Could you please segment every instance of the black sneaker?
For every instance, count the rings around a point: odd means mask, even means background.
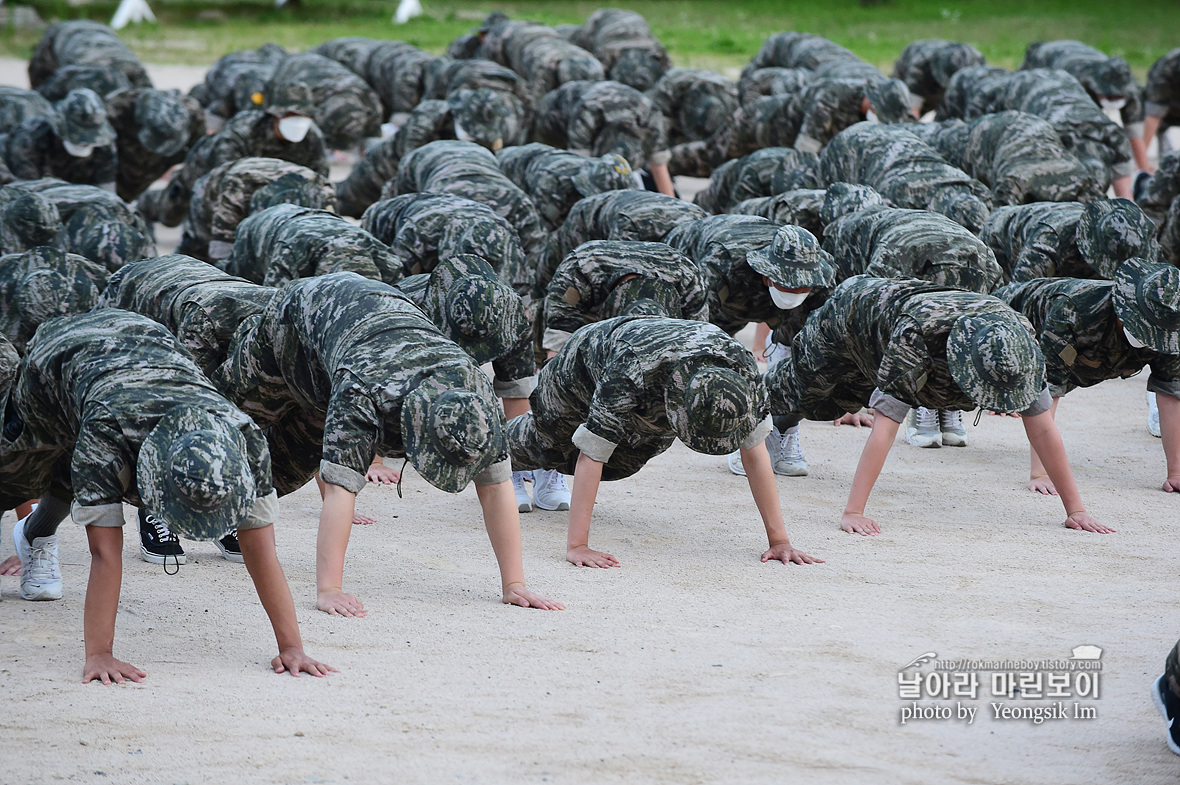
[[[1174,722],[1180,713],[1180,699],[1173,694],[1167,685],[1165,676],[1160,676],[1152,685],[1152,698],[1162,716],[1168,724],[1167,743],[1173,753],[1180,755],[1180,726]]]
[[[186,556],[177,536],[169,530],[164,522],[140,508],[139,513],[139,525],[141,541],[140,549],[142,558],[149,563],[160,564],[172,563],[177,565],[186,564]]]
[[[1151,180],[1152,176],[1146,172],[1140,171],[1135,177],[1133,185],[1133,200],[1137,202],[1141,200],[1146,194],[1148,184]]]
[[[236,563],[244,563],[244,558],[241,552],[235,529],[220,539],[216,541],[217,546],[221,551],[224,558],[228,561]]]

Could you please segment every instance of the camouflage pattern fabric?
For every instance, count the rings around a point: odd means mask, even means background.
[[[437,141],[416,149],[404,158],[393,186],[396,195],[419,192],[450,193],[484,203],[512,225],[520,239],[531,267],[542,253],[545,237],[542,221],[530,198],[500,171],[492,152],[470,142],[452,141]]]
[[[405,277],[432,272],[441,260],[464,254],[474,254],[484,259],[493,267],[500,279],[522,295],[530,295],[532,288],[532,269],[527,266],[524,252],[514,228],[485,204],[449,194],[429,193],[412,193],[378,202],[365,211],[361,226],[389,248],[400,262]]]
[[[113,274],[95,308],[116,308],[140,314],[164,326],[192,356],[202,373],[209,377],[225,360],[233,336],[244,321],[262,312],[275,295],[276,289],[260,286],[230,275],[204,262],[179,254],[175,254],[130,263]]]
[[[327,178],[306,167],[280,159],[251,157],[221,164],[196,181],[177,252],[206,261],[214,262],[227,258],[231,252],[238,225],[253,212],[252,201],[256,193],[273,185],[285,191],[293,204],[319,209],[329,209],[334,206],[335,192]]]
[[[58,68],[48,80],[38,85],[37,92],[49,100],[55,102],[60,100],[74,89],[85,88],[90,89],[100,96],[104,97],[118,90],[132,88],[131,83],[123,73],[103,66],[87,65],[72,65]]]
[[[1082,258],[1076,242],[1076,229],[1084,209],[1083,204],[1044,202],[1003,207],[993,212],[980,232],[980,239],[992,249],[998,262],[1012,282],[1024,282],[1047,277],[1092,278],[1097,276],[1096,271]]]
[[[673,68],[666,72],[646,94],[666,118],[669,143],[675,145],[688,141],[705,140],[731,120],[739,105],[737,88],[736,84],[717,73],[703,69]]]
[[[85,20],[71,20],[53,24],[45,31],[33,52],[28,64],[29,84],[35,89],[44,82],[48,81],[57,69],[71,65],[86,65],[97,66],[121,72],[134,87],[152,87],[151,82],[143,66],[136,57],[119,39],[115,32],[108,26]]]
[[[426,71],[436,58],[432,55],[404,42],[396,41],[381,41],[373,50],[367,62],[365,78],[380,96],[387,118],[397,124],[422,101],[424,94],[424,80]]]
[[[123,526],[122,502],[143,505],[137,474],[142,478],[141,451],[154,428],[180,406],[203,411],[228,430],[237,431],[241,454],[235,457],[251,471],[256,503],[250,517],[237,523],[240,528],[255,528],[273,524],[276,510],[267,498],[271,495],[270,459],[264,437],[252,420],[228,402],[203,375],[169,332],[149,319],[124,311],[106,309],[45,322],[30,345],[11,395],[0,451],[0,464],[16,463],[22,470],[14,483],[5,482],[0,493],[0,508],[8,509],[26,500],[48,494],[73,502],[72,519],[80,525]],[[148,510],[164,517],[162,508]]]
[[[675,309],[664,315],[677,319],[704,321],[709,319],[705,282],[701,269],[694,261],[665,243],[603,240],[584,243],[563,259],[550,280],[542,308],[542,347],[555,352],[579,329],[589,324],[622,315],[614,309],[627,304],[612,302],[611,293],[623,281],[636,278],[650,279],[675,292]]]
[[[28,193],[37,193],[53,203],[63,223],[62,234],[64,249],[105,265],[112,272],[128,262],[156,255],[155,243],[142,217],[112,192],[93,186],[72,184],[53,179],[15,182],[0,190],[0,209],[10,201]]]
[[[1148,71],[1144,94],[1145,115],[1161,118],[1160,132],[1180,122],[1180,48],[1172,50],[1154,62]]]
[[[1161,157],[1157,171],[1146,182],[1142,189],[1136,188],[1136,203],[1159,228],[1162,234],[1168,223],[1168,214],[1175,197],[1180,195],[1180,151],[1175,151]]]
[[[1003,97],[1012,73],[999,67],[983,65],[977,65],[964,68],[954,73],[948,82],[941,102],[936,112],[935,121],[941,121],[952,119],[970,120],[1003,109]]]
[[[239,112],[260,107],[260,99],[264,100],[266,87],[280,62],[288,56],[286,51],[276,43],[267,43],[255,50],[247,50],[230,53],[218,59],[206,73],[204,81],[190,91],[190,96],[198,101],[210,115],[228,120]]]
[[[336,272],[353,272],[368,278],[392,284],[402,278],[402,266],[390,249],[366,231],[331,212],[287,204],[280,204],[249,216],[238,227],[231,254],[225,262],[226,272],[264,286],[275,286],[288,281]]]
[[[810,71],[775,67],[766,67],[743,73],[738,85],[739,98],[742,105],[751,103],[759,98],[774,95],[788,95],[801,92],[810,80]]]
[[[27,344],[40,324],[53,317],[84,313],[91,309],[107,282],[108,273],[103,267],[81,256],[44,246],[18,254],[0,256],[0,332],[18,352],[23,353]]]
[[[477,396],[486,411],[498,410],[491,383],[466,353],[442,334],[410,300],[393,288],[346,272],[291,283],[274,298],[262,315],[251,320],[238,333],[226,363],[214,374],[214,382],[264,429],[284,471],[275,471],[279,493],[290,493],[307,482],[318,468],[324,481],[357,493],[366,486],[365,474],[375,454],[395,458],[406,456],[407,443],[421,435],[429,423],[417,412],[409,419],[415,433],[404,432],[403,406],[414,393],[459,391]],[[494,454],[481,456],[476,463],[491,462],[474,480],[478,483],[507,481],[509,468],[503,440],[487,446]]]
[[[1023,112],[1004,111],[979,117],[964,124],[959,121],[947,121],[927,142],[950,163],[992,188],[992,203],[997,206],[1025,204],[1032,201],[1088,202],[1106,195],[1087,168],[1065,148],[1052,125],[1043,119]]]
[[[379,136],[383,115],[380,98],[365,80],[334,60],[312,53],[292,54],[279,62],[266,87],[266,101],[269,106],[286,107],[307,100],[310,91],[310,114],[323,135],[324,144],[333,149],[342,150],[354,148],[365,138]]]
[[[660,242],[677,225],[705,217],[706,213],[701,208],[673,197],[647,191],[630,190],[609,192],[585,198],[575,204],[559,231],[551,235],[540,264],[536,268],[533,295],[538,299],[542,298],[559,263],[578,246],[591,240],[623,240]]]
[[[991,249],[972,233],[944,216],[929,211],[874,207],[845,215],[826,227],[823,248],[837,260],[837,282],[862,274],[885,278],[904,278],[927,280],[940,286],[987,294],[1003,282],[1003,272]]]
[[[665,117],[648,97],[634,88],[616,81],[574,81],[566,83],[547,94],[538,106],[533,132],[534,140],[583,155],[601,156],[610,153],[621,154],[636,170],[667,163],[670,158]]]
[[[0,86],[0,133],[6,133],[16,129],[19,125],[30,118],[51,115],[54,111],[53,105],[36,91],[7,86]]]
[[[530,90],[530,102],[536,106],[545,94],[570,81],[603,81],[606,77],[605,70],[601,62],[590,53],[564,39],[551,27],[526,22],[527,28],[517,28],[506,40],[504,47],[505,64],[523,77]]]
[[[635,474],[652,458],[668,449],[684,429],[673,422],[672,404],[684,399],[692,371],[715,369],[731,372],[732,389],[726,390],[727,403],[744,414],[724,441],[749,448],[768,434],[766,394],[751,353],[714,325],[648,316],[630,316],[606,320],[581,328],[540,372],[537,387],[530,398],[531,411],[512,420],[508,426],[508,441],[514,467],[520,470],[549,468],[572,475],[580,452],[603,463],[603,480],[618,480]]]
[[[778,227],[774,223],[758,217],[741,215],[719,215],[680,225],[668,233],[665,241],[697,264],[701,271],[706,292],[709,320],[732,336],[750,322],[764,322],[774,329],[779,323],[784,312],[774,305],[762,275],[750,267],[745,256],[751,251],[766,248],[773,240]]]
[[[725,213],[741,202],[752,199],[772,196],[780,192],[776,189],[786,173],[816,158],[813,154],[801,152],[788,147],[769,147],[723,164],[712,173],[709,185],[697,193],[693,200],[695,204],[714,214]]]
[[[324,176],[328,175],[327,150],[323,135],[314,124],[303,140],[297,143],[286,142],[277,136],[277,122],[283,111],[277,107],[264,110],[246,110],[234,115],[217,134],[205,137],[187,153],[182,166],[174,175],[165,189],[146,192],[138,201],[139,209],[148,219],[170,226],[178,225],[187,213],[193,187],[198,179],[221,164],[249,157],[277,158],[304,166]]]
[[[1142,95],[1143,89],[1136,81],[1128,63],[1122,57],[1109,57],[1099,50],[1078,41],[1060,40],[1033,43],[1028,46],[1021,69],[1058,69],[1069,73],[1080,82],[1095,103],[1099,105],[1103,97],[1124,99],[1125,103],[1119,110],[1122,124],[1128,138],[1141,138],[1143,134],[1144,104]]]
[[[822,241],[825,226],[820,216],[827,190],[819,189],[798,189],[768,197],[763,197],[746,200],[730,208],[729,213],[735,215],[758,216],[764,218],[777,225],[797,225],[807,230]]]
[[[1147,364],[1152,368],[1147,390],[1180,398],[1180,356],[1160,354],[1149,348],[1137,349],[1128,344],[1114,306],[1115,282],[1069,278],[1041,278],[1005,286],[994,294],[1027,318],[1036,332],[1045,359],[1048,383],[1053,397],[1060,397],[1078,387],[1089,387],[1108,379],[1125,378],[1138,374]]]
[[[610,191],[635,189],[639,187],[628,162],[619,156],[611,154],[597,158],[588,158],[538,143],[506,148],[496,154],[502,172],[531,198],[548,229],[553,232],[561,226],[574,204],[582,198]]]
[[[54,203],[39,193],[31,192],[18,193],[0,191],[0,202],[3,206],[0,216],[0,255],[23,252],[39,246],[64,247],[63,223]]]
[[[189,149],[205,137],[206,129],[204,111],[196,99],[173,97],[169,94],[145,88],[133,88],[117,91],[105,97],[109,119],[116,133],[117,162],[116,193],[127,202],[133,201],[174,165],[183,162]],[[151,93],[167,97],[188,112],[187,128],[178,136],[184,140],[174,153],[163,155],[148,149],[141,139],[145,122],[152,123],[152,118],[144,119],[140,117],[139,105]],[[158,118],[168,123],[172,118]]]
[[[0,154],[13,177],[22,180],[34,180],[52,177],[83,185],[103,186],[113,191],[117,174],[117,149],[114,141],[97,147],[85,158],[75,157],[66,151],[58,129],[59,120],[56,110],[53,114],[31,117],[6,134],[0,136]]]
[[[913,42],[907,45],[895,63],[892,74],[894,78],[904,80],[912,95],[921,101],[919,108],[923,115],[938,108],[953,75],[964,68],[985,65],[985,58],[978,50],[966,43],[932,39],[926,39]]]
[[[773,67],[813,71],[824,64],[833,61],[860,61],[858,57],[849,50],[825,38],[814,34],[793,32],[785,32],[772,35],[763,42],[759,50],[743,70],[743,78],[749,73],[762,68]]]
[[[793,341],[790,358],[769,369],[766,377],[772,414],[824,420],[859,411],[871,401],[898,423],[904,418],[906,407],[922,406],[940,410],[971,410],[977,407],[971,392],[961,389],[952,375],[947,356],[947,339],[960,319],[999,318],[1033,334],[1031,325],[996,297],[957,290],[924,281],[856,276],[837,286],[826,303],[811,315]],[[1020,380],[1039,389],[1044,388],[1045,360],[1038,354],[1011,358]],[[1047,409],[1049,402],[1040,399],[1028,410],[1031,415]]]
[[[474,137],[473,141],[487,139],[489,144],[497,138],[506,146],[526,143],[531,124],[531,109],[533,97],[528,84],[517,72],[488,60],[452,60],[440,58],[431,63],[424,71],[424,99],[449,100],[463,129]],[[477,111],[463,111],[463,100],[455,94],[464,91],[490,91],[491,95],[483,101],[488,105]]]
[[[609,79],[621,82],[640,91],[648,90],[671,66],[671,61],[665,49],[651,31],[646,19],[636,12],[618,9],[599,9],[590,15],[580,29],[571,35],[572,42],[593,54],[603,65]]]

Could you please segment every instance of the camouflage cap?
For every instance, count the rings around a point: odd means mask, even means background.
[[[480,257],[469,254],[460,254],[440,262],[431,273],[423,307],[433,323],[443,327],[445,333],[480,365],[504,356],[530,332],[530,325],[519,296],[508,286],[499,280],[490,264]]]
[[[1092,84],[1098,95],[1111,98],[1124,97],[1135,90],[1135,82],[1131,68],[1126,60],[1120,57],[1110,57],[1105,62],[1098,64],[1093,73]]]
[[[719,455],[735,451],[758,424],[756,407],[753,405],[756,393],[751,389],[751,382],[732,369],[685,363],[674,369],[667,383],[665,401],[668,417],[676,436],[692,450],[706,454]]]
[[[128,262],[144,258],[150,242],[137,227],[111,219],[104,215],[96,219],[82,210],[77,210],[66,224],[65,233],[73,239],[71,251],[106,266],[108,270],[115,271]]]
[[[564,57],[557,63],[557,84],[563,84],[573,81],[602,81],[605,77],[601,63],[589,53],[584,57]]]
[[[427,481],[444,492],[458,493],[479,474],[501,458],[506,452],[505,435],[501,416],[490,398],[465,389],[440,390],[429,378],[404,397],[401,414],[402,434],[406,456]]]
[[[1133,258],[1118,266],[1116,273],[1113,301],[1118,318],[1133,336],[1152,350],[1169,355],[1180,355],[1180,268],[1139,258]]]
[[[647,157],[644,150],[644,139],[637,129],[628,125],[608,124],[602,128],[595,137],[591,151],[591,155],[601,157],[610,154],[614,154],[637,166],[647,163]]]
[[[608,153],[599,157],[586,159],[577,173],[570,179],[581,196],[586,197],[613,190],[623,190],[631,188],[633,184],[633,174],[628,160],[619,154]]]
[[[1122,262],[1135,257],[1155,257],[1156,245],[1154,238],[1155,225],[1136,204],[1125,198],[1095,201],[1087,205],[1078,221],[1076,232],[1077,247],[1084,260],[1105,279],[1113,279],[1116,270]]]
[[[18,282],[14,299],[22,322],[30,332],[43,322],[53,317],[82,312],[90,308],[79,308],[77,295],[70,282],[60,273],[51,269],[40,269],[30,271]]]
[[[1035,338],[1024,325],[1015,311],[1007,309],[975,316],[963,316],[956,321],[947,339],[947,360],[951,375],[961,390],[980,407],[1003,413],[1013,413],[1025,410],[1034,402],[1045,386],[1045,365],[1044,358]]]
[[[235,528],[247,517],[256,500],[256,488],[253,474],[246,457],[247,450],[244,436],[239,430],[203,409],[182,405],[170,409],[148,434],[139,452],[136,476],[139,494],[146,508],[166,522],[173,531],[186,538],[201,540],[216,540]]]
[[[812,233],[798,226],[787,225],[778,229],[770,245],[765,248],[749,251],[746,256],[747,262],[752,269],[765,276],[773,283],[785,288],[827,287],[833,284],[837,272],[833,257],[822,249],[819,242]]]
[[[170,91],[159,91],[153,90],[144,94],[137,102],[134,113],[138,140],[149,151],[163,157],[171,157],[181,152],[189,142],[189,129],[191,118],[188,109],[178,94]]]
[[[664,64],[655,52],[645,47],[635,47],[623,51],[616,60],[609,73],[609,79],[628,85],[641,92],[645,92],[658,82],[665,72]]]
[[[819,214],[820,221],[826,226],[844,215],[876,206],[882,206],[886,204],[884,198],[871,186],[838,182],[832,184],[827,188]]]
[[[325,189],[318,183],[294,172],[289,172],[255,191],[250,200],[250,213],[253,214],[280,204],[291,204],[316,209],[331,209],[333,205],[329,204]]]
[[[456,123],[470,136],[470,140],[495,152],[504,146],[506,137],[510,137],[509,123],[514,113],[504,97],[487,87],[473,89],[461,89],[450,94],[447,99]]]
[[[63,227],[59,212],[55,204],[38,192],[25,192],[9,202],[4,208],[4,220],[7,225],[27,248],[55,243],[60,235]]]
[[[640,276],[634,276],[620,281],[613,286],[604,299],[601,308],[603,318],[631,315],[650,315],[681,319],[682,312],[680,295],[671,283],[657,279]]]
[[[900,123],[914,120],[911,110],[913,99],[907,86],[903,81],[896,79],[886,79],[869,82],[866,86],[865,94],[878,118],[883,123]]]
[[[959,188],[944,188],[939,190],[926,206],[928,210],[942,214],[977,235],[986,222],[991,212],[990,207],[977,196],[968,190]]]
[[[105,102],[94,91],[84,88],[71,90],[65,98],[55,104],[54,130],[60,138],[75,145],[107,146],[115,141],[116,134],[108,119]]]

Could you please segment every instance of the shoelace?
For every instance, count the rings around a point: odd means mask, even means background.
[[[155,531],[156,538],[162,542],[168,544],[179,544],[179,537],[169,529],[165,523],[153,515],[149,514],[146,517],[148,524],[152,526]],[[169,572],[168,565],[168,555],[165,554],[163,562],[163,570],[166,575],[173,575],[178,574],[180,567],[179,559],[177,554],[173,552],[174,569]]]
[[[947,429],[958,429],[962,428],[962,420],[961,411],[957,410],[948,410],[940,413],[940,427]],[[945,420],[945,424],[943,424],[942,420]]]
[[[53,578],[58,564],[58,560],[52,549],[47,546],[30,549],[30,562],[28,570],[29,577],[37,581]]]
[[[928,409],[924,407],[920,407],[918,411],[917,420],[917,427],[920,429],[933,429],[937,430],[940,426],[938,420],[938,414],[936,410]]]
[[[799,461],[803,460],[803,456],[799,437],[797,432],[792,432],[784,435],[782,450],[782,454],[784,458],[790,461]]]
[[[547,481],[547,488],[551,491],[564,491],[569,489],[565,481],[565,477],[562,473],[555,471],[549,473]]]

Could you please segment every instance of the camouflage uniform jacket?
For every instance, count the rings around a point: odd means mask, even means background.
[[[52,177],[79,184],[99,186],[114,191],[118,167],[116,143],[96,148],[86,158],[78,158],[68,153],[53,126],[55,120],[51,114],[29,118],[10,133],[0,137],[0,151],[10,171],[17,179],[30,180]]]
[[[255,509],[240,528],[258,528],[274,523],[277,511],[271,483],[269,451],[262,433],[252,420],[223,397],[203,375],[169,332],[145,317],[123,311],[104,309],[44,323],[31,343],[11,395],[0,446],[0,463],[19,462],[27,468],[20,487],[10,488],[8,482],[0,493],[0,508],[10,508],[27,499],[49,493],[63,500],[73,500],[72,519],[80,525],[123,526],[122,502],[141,505],[135,481],[138,456],[146,436],[172,408],[183,405],[202,409],[242,432],[256,487]]]
[[[249,216],[252,197],[257,190],[283,177],[299,177],[313,187],[321,196],[319,203],[305,206],[328,209],[334,205],[335,191],[326,177],[303,166],[279,159],[250,157],[222,164],[196,181],[183,228],[183,235],[178,252],[206,261],[216,262],[230,256],[238,225]]]
[[[1053,396],[1060,397],[1077,387],[1089,387],[1105,380],[1135,376],[1147,364],[1152,368],[1147,387],[1149,391],[1180,399],[1180,356],[1160,354],[1148,348],[1136,349],[1127,342],[1113,305],[1114,282],[1068,278],[1044,278],[1009,285],[996,292],[997,296],[1026,317],[1034,326],[1045,359],[1047,376]]]
[[[239,225],[231,254],[223,267],[229,273],[264,286],[275,286],[295,279],[347,271],[390,284],[402,279],[402,266],[387,246],[365,231],[331,212],[282,203],[252,215]]]
[[[206,136],[205,111],[195,99],[187,97],[184,101],[191,117],[188,130],[188,141],[181,150],[171,156],[162,156],[152,152],[143,146],[138,137],[139,126],[135,118],[137,102],[150,90],[143,88],[132,88],[115,92],[105,96],[109,120],[117,135],[116,142],[118,166],[116,182],[116,192],[120,198],[129,202],[134,200],[174,165],[183,162],[188,150]]]
[[[607,8],[597,10],[588,17],[580,30],[571,31],[571,41],[590,52],[602,63],[608,78],[624,83],[641,91],[649,89],[671,66],[671,60],[663,46],[651,31],[645,17],[633,11]]]
[[[585,198],[575,203],[560,230],[552,235],[541,262],[537,267],[534,285],[534,296],[539,299],[545,296],[549,281],[560,262],[578,246],[591,240],[624,240],[660,242],[676,225],[706,217],[706,213],[697,206],[666,195],[640,190],[628,190],[604,193]]]
[[[1003,272],[991,249],[971,232],[942,215],[926,211],[875,207],[847,214],[826,227],[823,248],[835,258],[837,265],[837,282],[863,273],[883,278],[905,278],[926,280],[941,286],[986,294],[1002,284]]]
[[[1147,182],[1143,191],[1136,200],[1137,204],[1162,231],[1167,222],[1166,218],[1175,197],[1180,195],[1180,151],[1175,151],[1161,157],[1158,169]]]
[[[206,73],[204,80],[190,91],[190,96],[197,100],[211,115],[225,119],[231,118],[240,111],[258,109],[258,104],[252,99],[255,94],[262,95],[271,77],[281,61],[287,57],[286,51],[276,43],[267,43],[255,50],[247,50],[230,53],[218,59]]]
[[[143,66],[133,53],[123,44],[112,29],[99,23],[83,20],[70,20],[51,25],[44,33],[34,50],[28,64],[29,82],[34,89],[49,79],[58,68],[71,65],[91,65],[104,67],[123,73],[132,85],[138,87],[152,87],[151,82]]]
[[[34,250],[0,257],[0,333],[22,354],[41,322],[53,317],[84,313],[91,309],[107,282],[108,273],[103,267],[81,256],[43,247]],[[49,279],[53,282],[40,286],[35,284]]]
[[[1099,50],[1078,41],[1061,40],[1029,44],[1021,69],[1057,69],[1067,72],[1080,82],[1097,105],[1102,96],[1119,96],[1125,99],[1125,103],[1119,110],[1122,124],[1128,138],[1141,138],[1143,134],[1144,108],[1141,86],[1137,83],[1125,61],[1117,58],[1111,58]]]
[[[9,133],[29,118],[52,115],[55,111],[54,106],[38,92],[9,86],[0,86],[0,133]]]
[[[771,411],[776,415],[800,414],[812,420],[832,419],[868,405],[896,422],[903,422],[909,407],[920,406],[941,410],[973,410],[977,405],[956,383],[947,364],[946,341],[958,318],[1007,311],[1008,306],[996,297],[961,291],[914,279],[885,279],[861,275],[849,279],[837,286],[824,306],[811,314],[802,330],[794,338],[791,358],[773,367],[767,374]],[[1025,413],[1033,416],[1050,409],[1048,390]],[[1044,383],[1044,363],[1029,366],[1028,370]],[[1021,319],[1032,334],[1031,325]]]
[[[1003,109],[1003,97],[1013,73],[999,67],[983,65],[965,67],[957,72],[950,78],[936,113],[935,120],[940,121],[951,119],[968,120]]]
[[[379,136],[384,117],[380,98],[364,79],[334,60],[312,53],[292,54],[280,61],[265,90],[267,105],[283,107],[310,99],[310,113],[323,135],[324,143],[332,149],[345,150],[355,147],[365,138]]]
[[[533,100],[528,83],[515,71],[487,60],[451,60],[439,57],[424,72],[424,99],[444,100],[461,90],[476,90],[484,87],[494,92],[508,113],[502,138],[505,147],[525,143],[531,126],[530,112]]]
[[[37,92],[50,101],[55,102],[63,99],[71,90],[83,88],[91,89],[98,95],[104,97],[113,92],[132,87],[131,83],[123,73],[102,66],[88,65],[69,65],[57,69],[48,80],[37,86]]]
[[[777,225],[796,225],[806,229],[822,242],[825,226],[820,215],[827,191],[823,189],[795,189],[773,196],[748,199],[730,208],[729,214],[759,216],[767,219]]]
[[[730,122],[739,105],[736,83],[715,72],[703,69],[672,68],[646,94],[666,118],[669,143],[675,145],[683,142],[707,139],[723,125]]]
[[[775,67],[813,71],[825,63],[840,60],[856,61],[860,59],[854,53],[830,40],[814,34],[793,32],[783,32],[771,36],[764,41],[759,50],[743,70],[743,77],[748,73],[762,68]]]
[[[620,315],[606,309],[608,295],[621,280],[631,277],[640,277],[665,282],[677,291],[680,310],[668,315],[673,318],[697,321],[709,321],[705,283],[701,270],[694,261],[665,243],[603,240],[588,242],[578,247],[561,262],[549,283],[544,305],[543,348],[557,352],[573,333],[586,325]]]
[[[512,36],[505,47],[506,64],[523,77],[530,91],[530,103],[535,106],[549,92],[570,81],[600,81],[606,78],[602,63],[590,53],[564,39],[552,28],[537,25],[552,34],[532,35],[519,42],[515,39],[526,38],[519,33]]]
[[[498,152],[497,157],[501,169],[515,184],[529,195],[550,232],[558,230],[574,204],[584,197],[574,182],[575,176],[598,161],[538,143],[516,147],[508,147]],[[631,173],[623,174],[618,172],[611,190],[630,190],[638,188]]]
[[[1180,123],[1180,48],[1172,50],[1154,62],[1148,71],[1144,94],[1146,115],[1162,118],[1161,129]]]
[[[667,234],[665,242],[695,262],[700,268],[707,297],[709,320],[732,336],[750,322],[765,322],[772,328],[777,327],[784,312],[775,306],[760,273],[752,269],[745,258],[750,251],[765,248],[771,244],[778,226],[765,219],[751,216],[718,215],[679,225]]]
[[[666,122],[663,115],[647,96],[631,87],[615,81],[591,82],[570,81],[545,96],[538,108],[534,129],[534,140],[583,155],[600,156],[610,152],[622,155],[636,170],[667,163],[670,158]]]
[[[717,214],[728,212],[734,206],[748,199],[772,196],[780,192],[778,188],[783,176],[805,162],[814,162],[814,155],[798,151],[788,147],[770,147],[749,154],[735,160],[724,163],[714,171],[706,188],[698,192],[693,201],[710,213]]]
[[[474,392],[494,402],[492,384],[466,353],[441,333],[412,302],[394,288],[345,272],[295,282],[282,290],[261,315],[239,332],[228,358],[213,380],[263,428],[288,427],[292,420],[301,421],[313,437],[321,436],[323,445],[303,444],[320,452],[319,470],[323,480],[357,493],[366,486],[365,474],[375,454],[393,458],[404,456],[401,410],[405,396],[420,385]],[[509,480],[510,468],[506,455],[475,478],[478,485]],[[316,469],[314,463],[302,481],[307,482]]]
[[[401,263],[403,273],[408,276],[431,272],[441,260],[462,254],[474,254],[486,260],[497,272],[498,278],[524,296],[532,291],[531,269],[526,267],[525,255],[516,232],[509,223],[484,204],[448,194],[432,193],[412,193],[378,202],[364,212],[361,227],[387,246]]]
[[[1051,277],[1096,278],[1098,273],[1081,257],[1076,240],[1077,224],[1084,211],[1084,206],[1076,203],[1042,202],[1004,207],[992,213],[980,234],[980,239],[992,249],[998,262],[1013,282],[1022,282]]]
[[[921,100],[921,114],[933,111],[939,106],[951,77],[960,70],[967,67],[985,65],[985,57],[970,44],[933,39],[915,41],[907,45],[894,65],[892,76],[905,82],[912,95]]]
[[[206,263],[178,254],[130,263],[114,274],[95,307],[117,308],[137,313],[163,325],[191,355],[202,372],[209,377],[224,362],[233,336],[243,322],[262,311],[276,293],[275,289],[260,286],[229,275]]]

